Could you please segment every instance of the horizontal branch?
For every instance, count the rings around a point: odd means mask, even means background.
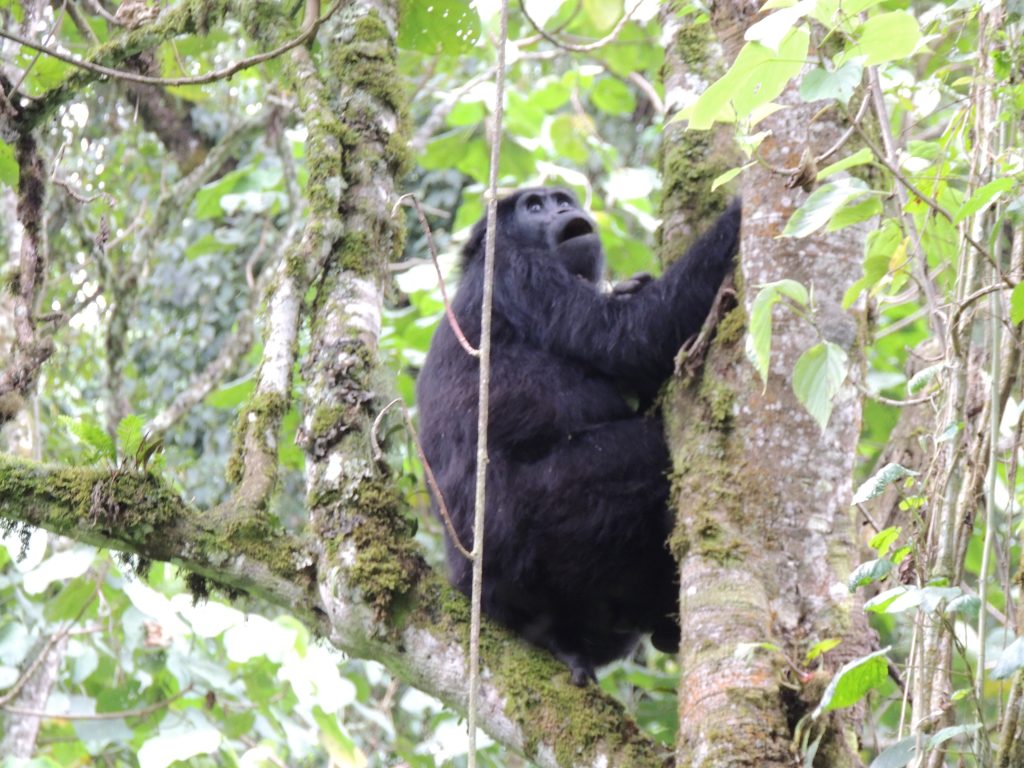
[[[380,661],[395,675],[464,713],[467,701],[465,684],[469,607],[467,601],[435,573],[417,563],[414,578],[384,633],[378,612],[343,568],[319,566],[309,542],[255,519],[245,524],[205,513],[185,502],[158,477],[133,471],[45,465],[0,454],[0,518],[43,528],[82,542],[181,565],[230,590],[242,591],[287,609],[350,656]],[[663,766],[669,756],[643,735],[617,702],[594,686],[579,688],[570,683],[567,669],[547,654],[529,647],[499,627],[484,623],[481,652],[483,672],[480,725],[491,736],[543,766]],[[345,539],[338,547],[355,547],[354,542]],[[348,560],[343,551],[333,562]]]

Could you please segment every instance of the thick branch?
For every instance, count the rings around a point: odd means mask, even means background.
[[[466,711],[465,677],[469,612],[467,601],[430,572],[418,567],[402,596],[402,621],[382,632],[377,608],[369,601],[357,568],[331,567],[319,587],[315,582],[314,555],[305,542],[279,529],[256,525],[243,526],[211,516],[183,501],[156,476],[127,472],[52,466],[0,456],[0,517],[44,528],[83,542],[181,565],[233,590],[242,591],[289,610],[318,633],[326,634],[337,647],[353,656],[381,661],[396,675],[461,711]],[[619,704],[595,687],[581,689],[571,685],[563,665],[486,622],[481,647],[483,675],[480,724],[487,733],[544,766],[662,766],[664,756],[630,721]],[[350,539],[338,542],[338,562],[359,562]]]

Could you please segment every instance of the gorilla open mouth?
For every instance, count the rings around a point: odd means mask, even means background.
[[[594,234],[594,226],[585,216],[572,216],[559,227],[554,234],[555,245],[560,245],[565,242],[578,237]]]

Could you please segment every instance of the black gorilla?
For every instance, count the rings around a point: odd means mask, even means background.
[[[672,652],[678,647],[677,570],[665,543],[672,523],[668,505],[668,459],[660,417],[633,410],[626,394],[649,403],[671,371],[678,347],[701,328],[736,250],[741,212],[737,203],[662,278],[635,284],[627,295],[598,291],[604,256],[594,223],[570,192],[552,187],[521,190],[498,202],[494,291],[483,594],[483,612],[567,662],[577,685],[595,677],[594,668],[628,654],[641,633],[652,632],[655,647]],[[472,547],[479,362],[462,349],[448,323],[442,319],[417,384],[423,450],[435,474],[462,544]],[[462,254],[462,278],[452,308],[469,341],[478,346],[483,283],[485,220],[477,224]],[[470,593],[471,564],[447,541],[450,579],[461,592]]]

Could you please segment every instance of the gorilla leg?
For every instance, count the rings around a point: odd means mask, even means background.
[[[493,468],[503,487],[494,487],[494,528],[488,524],[489,550],[485,556],[485,606],[492,615],[521,632],[528,639],[553,651],[572,668],[574,682],[593,676],[593,668],[625,655],[640,633],[656,631],[660,648],[670,647],[677,598],[676,569],[665,543],[672,522],[668,511],[667,455],[659,420],[635,417],[582,429],[559,440],[542,458]]]

